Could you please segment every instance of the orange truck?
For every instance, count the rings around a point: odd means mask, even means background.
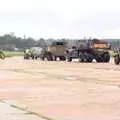
[[[109,62],[110,58],[109,51],[111,46],[110,45],[107,41],[100,40],[96,39],[91,39],[93,40],[81,40],[77,41],[77,43],[76,47],[70,48],[72,49],[67,49],[66,52],[66,57],[68,62],[69,62],[73,61],[71,60],[74,59],[78,58],[79,60],[79,62],[92,62],[94,58],[96,61],[97,62]]]

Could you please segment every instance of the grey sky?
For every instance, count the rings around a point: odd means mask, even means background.
[[[26,36],[30,36],[34,38],[38,38],[42,37],[47,38],[83,38],[84,36],[88,37],[109,38],[120,38],[120,9],[119,4],[120,4],[119,0],[0,0],[0,34],[2,34],[12,32],[16,32],[14,33],[18,36],[24,37],[23,36],[25,32]]]

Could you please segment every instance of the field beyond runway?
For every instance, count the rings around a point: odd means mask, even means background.
[[[58,61],[54,62],[35,60],[25,60],[21,57],[12,57],[0,61],[0,99],[6,103],[12,104],[25,109],[33,112],[37,115],[50,117],[56,120],[120,120],[120,94],[119,96],[120,90],[120,66],[114,65],[113,60],[109,63],[79,63],[76,61],[70,63],[66,62],[62,62]]]

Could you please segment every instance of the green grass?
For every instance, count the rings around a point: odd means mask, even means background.
[[[23,56],[25,54],[22,52],[10,51],[3,51],[6,57],[21,56]]]

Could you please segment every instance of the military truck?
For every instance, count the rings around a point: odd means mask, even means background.
[[[44,58],[44,49],[40,47],[31,47],[30,49],[26,49],[24,53],[24,59],[38,59],[39,58],[43,60]]]
[[[114,56],[114,61],[115,65],[119,65],[120,63],[120,48],[119,48],[115,50],[114,49],[113,58]]]
[[[107,41],[100,40],[96,39],[91,39],[93,40],[88,39],[90,40],[81,40],[77,41],[76,46],[74,46],[71,48],[66,49],[66,53],[65,51],[67,61],[69,62],[73,61],[71,60],[74,59],[78,58],[79,60],[79,62],[92,62],[94,58],[97,62],[109,62],[110,58],[109,52],[110,46],[111,45],[107,43]]]
[[[44,57],[48,59],[46,60],[53,61],[53,60],[56,61],[57,59],[58,58],[60,59],[58,60],[65,61],[66,60],[65,56],[64,52],[65,54],[66,46],[66,42],[58,41],[54,41],[49,45],[47,46],[44,52]]]

